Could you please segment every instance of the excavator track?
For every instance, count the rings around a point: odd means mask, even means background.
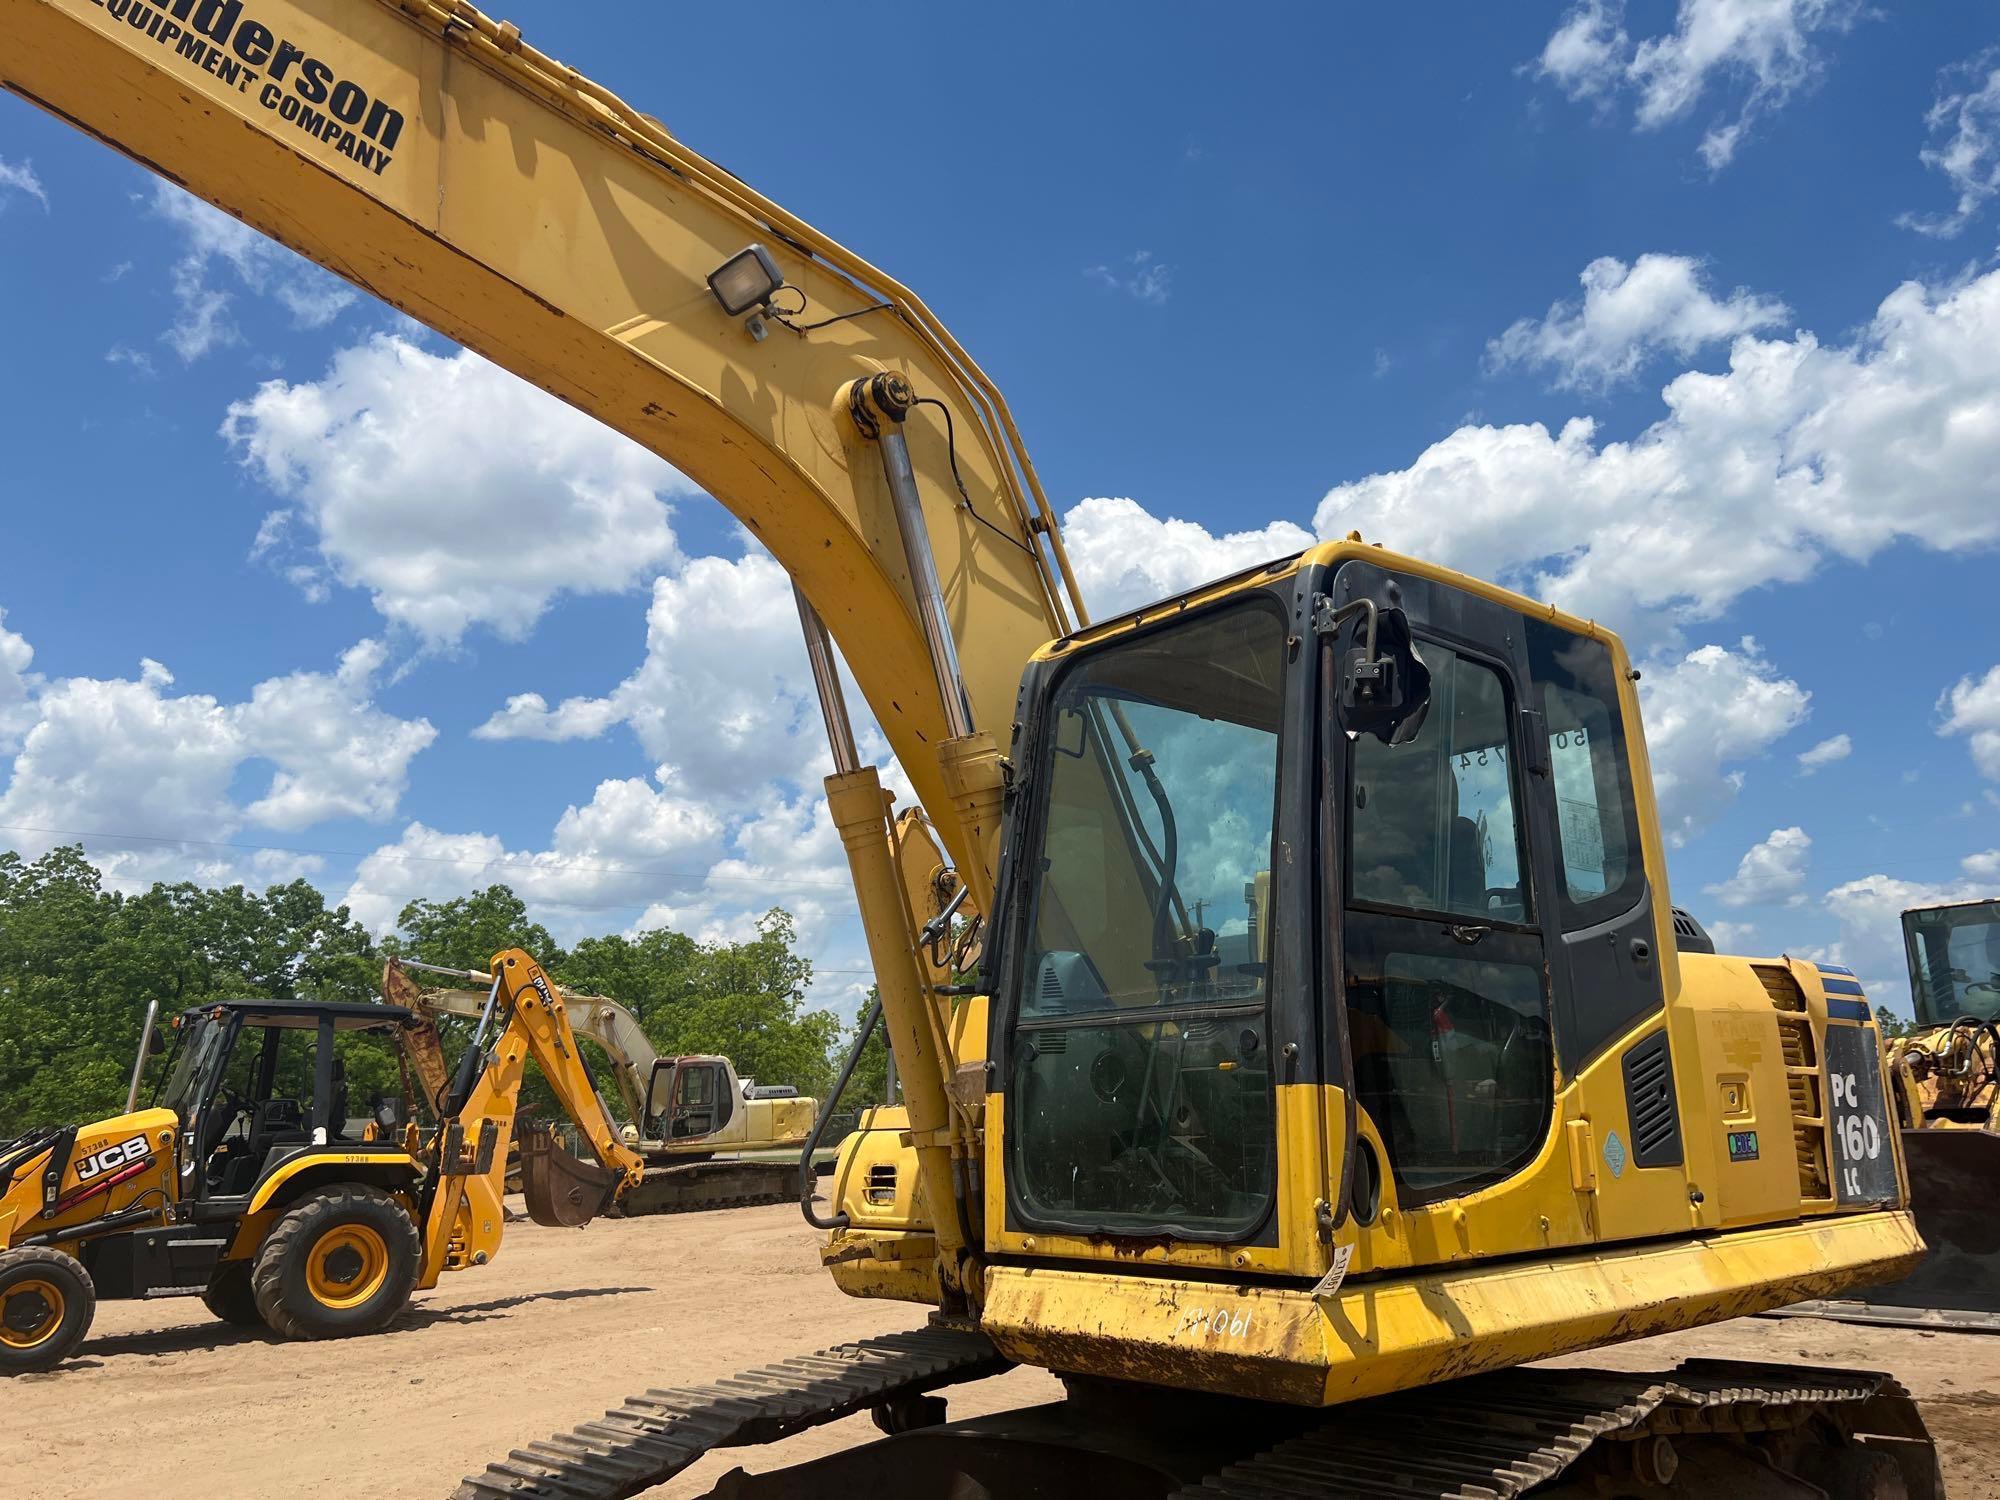
[[[714,1449],[770,1442],[890,1401],[1003,1372],[1012,1366],[985,1335],[972,1330],[937,1326],[850,1343],[741,1373],[711,1385],[650,1391],[565,1434],[512,1451],[506,1459],[461,1482],[453,1500],[621,1500],[663,1483]]]
[[[1356,1404],[1292,1440],[1175,1492],[1174,1500],[1266,1500],[1278,1496],[1332,1495],[1410,1500],[1513,1500],[1555,1480],[1617,1443],[1630,1458],[1641,1440],[1782,1431],[1830,1414],[1846,1432],[1887,1441],[1886,1455],[1904,1471],[1911,1500],[1942,1496],[1930,1451],[1906,1392],[1888,1375],[1693,1359],[1668,1374],[1559,1369],[1515,1369]]]

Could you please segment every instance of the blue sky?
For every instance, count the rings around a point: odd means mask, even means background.
[[[1836,0],[1711,0],[1585,7],[1008,7],[840,29],[781,5],[748,41],[738,11],[518,2],[508,10],[531,40],[619,91],[690,143],[920,291],[1007,392],[1100,607],[1124,605],[1347,528],[1549,595],[1624,630],[1642,662],[1677,898],[1745,949],[1844,956],[1891,1003],[1906,1005],[1894,928],[1902,904],[2000,891],[2000,638],[1989,601],[2000,514],[2000,19],[1981,6],[1865,10]],[[565,937],[662,920],[725,934],[774,900],[799,908],[831,1002],[865,981],[835,845],[816,811],[817,738],[787,600],[721,509],[661,466],[216,216],[20,101],[0,96],[0,267],[11,290],[1,382],[0,842],[34,853],[77,832],[113,879],[260,880],[304,872],[379,926],[406,900],[508,878]],[[581,699],[567,740],[526,737],[494,715],[521,694]],[[440,417],[381,435],[338,473],[323,441],[412,406]],[[412,567],[399,513],[456,561]],[[526,605],[481,594],[494,565],[519,570]],[[857,132],[891,145],[857,162]]]

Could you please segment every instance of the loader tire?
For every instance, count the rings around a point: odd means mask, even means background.
[[[202,1295],[204,1303],[213,1314],[224,1322],[241,1327],[264,1327],[265,1320],[258,1306],[252,1282],[252,1265],[249,1260],[223,1262],[218,1265]]]
[[[0,1376],[41,1372],[67,1358],[83,1340],[94,1316],[96,1297],[94,1284],[86,1268],[73,1256],[45,1247],[24,1247],[0,1251]]]
[[[322,1339],[379,1332],[405,1308],[418,1273],[420,1248],[417,1230],[408,1212],[385,1192],[359,1184],[344,1184],[310,1195],[287,1212],[255,1255],[251,1281],[256,1305],[266,1323],[283,1338]]]

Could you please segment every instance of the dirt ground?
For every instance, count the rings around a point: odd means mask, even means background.
[[[163,1500],[272,1495],[432,1500],[510,1448],[590,1418],[638,1389],[706,1382],[753,1364],[922,1323],[921,1308],[843,1298],[817,1266],[813,1234],[790,1206],[599,1222],[578,1233],[513,1223],[494,1264],[448,1277],[394,1330],[370,1339],[295,1345],[217,1323],[194,1297],[105,1304],[77,1358],[52,1373],[13,1380],[0,1396],[8,1495],[16,1500],[76,1500],[143,1495]],[[1753,1319],[1571,1358],[1569,1364],[1660,1368],[1690,1356],[1821,1362],[1890,1371],[1916,1394],[1943,1452],[1951,1500],[2000,1500],[2000,1337],[1889,1331],[1809,1321]],[[864,1415],[765,1449],[719,1453],[653,1494],[659,1500],[693,1500],[736,1465],[761,1469],[876,1437]],[[1020,1370],[950,1393],[953,1417],[1048,1400],[1060,1390],[1042,1371]]]

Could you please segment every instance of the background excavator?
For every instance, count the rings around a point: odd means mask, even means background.
[[[549,1170],[532,1176],[527,1205],[539,1222],[576,1224],[640,1185],[644,1161],[621,1143],[582,1066],[562,1001],[529,955],[514,949],[496,956],[476,1028],[454,1069],[446,1070],[430,1018],[397,1006],[246,1000],[206,1005],[175,1018],[173,1047],[156,1100],[138,1108],[140,1080],[154,1037],[150,1011],[124,1114],[92,1124],[42,1129],[0,1147],[0,1376],[47,1370],[71,1354],[86,1335],[98,1300],[198,1291],[220,1319],[300,1339],[378,1332],[444,1273],[488,1263],[503,1235],[502,1180],[524,1066],[531,1056],[602,1164],[590,1191]],[[420,1148],[386,1111],[371,1130],[352,1121],[335,1037],[361,1032],[395,1042],[417,1063],[440,1123]]]
[[[617,1196],[615,1211],[624,1215],[690,1211],[797,1200],[814,1174],[810,1162],[802,1167],[798,1152],[811,1131],[819,1103],[789,1087],[740,1079],[731,1060],[717,1055],[659,1056],[636,1016],[615,1000],[560,990],[573,1031],[602,1048],[629,1123],[619,1131],[620,1139],[644,1158],[647,1169],[643,1183]],[[394,960],[385,968],[383,999],[426,1018],[478,1019],[485,996],[471,989],[416,985]],[[599,1178],[604,1188],[623,1174],[614,1168],[578,1163],[574,1170],[581,1182]]]
[[[1864,1003],[1810,963],[1678,949],[1630,659],[1605,629],[1353,536],[1089,626],[1035,469],[994,386],[911,292],[687,148],[655,121],[458,0],[0,0],[0,83],[670,459],[753,530],[793,578],[835,764],[826,794],[848,855],[904,1100],[846,1144],[822,1259],[844,1290],[933,1308],[923,1329],[785,1361],[710,1388],[653,1392],[467,1480],[466,1495],[636,1495],[706,1453],[871,1409],[888,1437],[818,1464],[726,1480],[718,1493],[960,1495],[1936,1494],[1936,1457],[1903,1392],[1880,1373],[1700,1362],[1641,1376],[1514,1365],[1844,1291],[1918,1260],[1879,1034]],[[1019,1361],[1061,1373],[1066,1401],[950,1424],[937,1390]],[[848,726],[835,641],[922,805],[896,814]],[[1256,388],[1244,384],[1231,415],[1255,431]]]

